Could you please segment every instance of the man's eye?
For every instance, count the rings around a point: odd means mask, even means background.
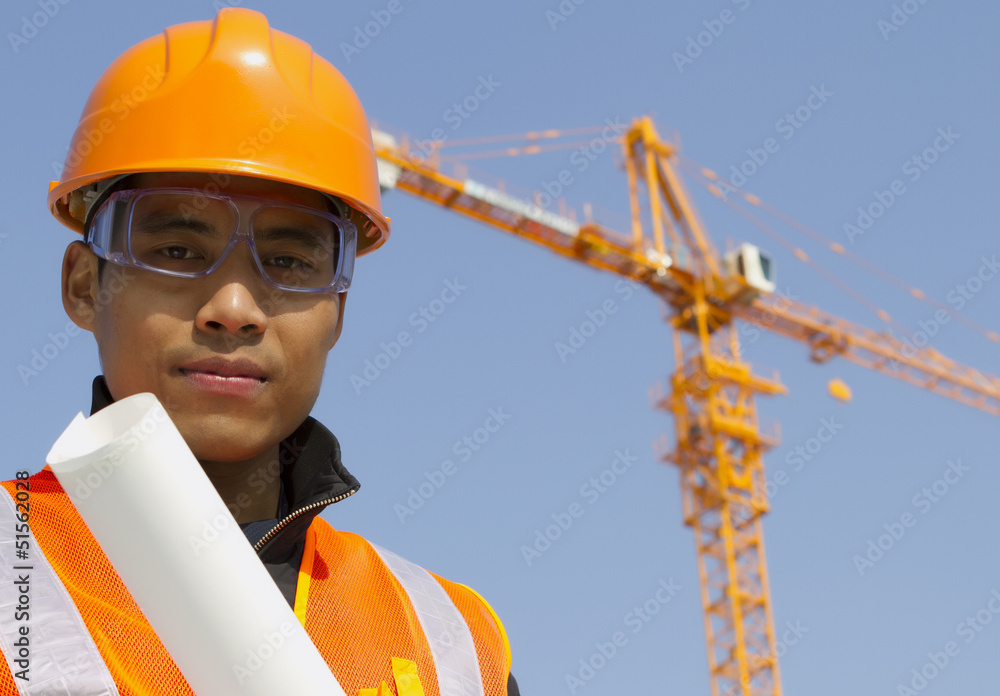
[[[310,272],[315,270],[314,266],[302,259],[294,256],[276,256],[268,259],[266,264],[275,266],[287,270]]]
[[[157,251],[160,255],[173,260],[190,260],[198,257],[197,252],[187,247],[181,246],[169,246],[163,247]]]

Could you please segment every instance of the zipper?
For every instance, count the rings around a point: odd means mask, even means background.
[[[335,497],[319,501],[299,509],[295,511],[280,521],[254,545],[254,552],[259,552],[279,531],[296,518],[300,516],[304,513],[318,507],[336,503],[354,494],[358,490],[357,486]]]

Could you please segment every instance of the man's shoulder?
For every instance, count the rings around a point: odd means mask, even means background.
[[[485,598],[470,586],[447,579],[393,552],[372,543],[359,534],[335,529],[324,518],[316,517],[311,531],[316,533],[315,548],[318,556],[328,563],[346,564],[354,568],[371,567],[372,562],[384,565],[404,589],[412,582],[419,586],[419,577],[434,578],[457,610],[463,615],[473,634],[479,636],[492,635],[502,646],[508,673],[511,660],[509,640],[500,618]]]
[[[455,587],[474,594],[479,600],[485,603],[481,596],[468,586],[449,580],[427,569],[388,549],[382,547],[353,532],[336,529],[321,517],[317,516],[313,521],[310,531],[316,534],[315,549],[324,557],[330,554],[335,554],[341,559],[361,555],[371,558],[379,558],[385,565],[395,569],[426,572],[448,588]]]
[[[377,560],[391,569],[398,575],[398,571],[407,572],[426,572],[440,582],[463,587],[440,576],[407,559],[403,556],[370,541],[358,533],[336,529],[321,517],[317,516],[313,521],[310,530],[310,534],[316,534],[310,545],[314,547],[321,558],[334,557],[340,563],[346,562],[350,563],[369,562]]]

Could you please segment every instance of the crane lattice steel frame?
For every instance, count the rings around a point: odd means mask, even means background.
[[[654,383],[649,394],[653,406],[671,412],[675,425],[674,447],[663,437],[653,442],[658,458],[678,466],[681,476],[684,522],[695,531],[713,696],[780,696],[781,689],[761,522],[768,509],[762,454],[778,444],[778,432],[761,432],[754,396],[786,393],[777,375],[759,376],[741,358],[735,320],[741,320],[806,344],[812,361],[822,363],[837,356],[995,415],[1000,415],[1000,378],[954,362],[929,347],[917,350],[900,340],[784,297],[776,302],[724,263],[705,233],[677,170],[677,146],[662,141],[649,117],[635,119],[621,138],[631,206],[630,236],[588,220],[583,222],[544,210],[535,203],[467,178],[458,165],[458,176],[446,175],[436,149],[411,151],[408,136],[395,137],[380,129],[372,130],[383,187],[398,189],[546,247],[557,254],[645,285],[664,301],[673,331],[676,367],[668,388]]]

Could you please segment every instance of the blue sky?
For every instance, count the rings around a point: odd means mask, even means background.
[[[382,201],[394,227],[386,247],[358,261],[341,340],[332,352],[314,415],[340,438],[345,465],[363,482],[361,492],[324,513],[334,527],[354,531],[430,569],[480,590],[504,620],[513,645],[515,673],[525,694],[709,693],[707,661],[693,536],[682,524],[677,472],[656,460],[650,442],[673,430],[667,414],[649,408],[646,388],[673,370],[672,343],[657,300],[641,289],[626,298],[614,278],[394,191]],[[998,51],[995,35],[1000,8],[988,2],[630,2],[599,0],[552,2],[467,3],[399,0],[398,11],[368,44],[355,38],[390,2],[245,1],[279,28],[305,39],[344,72],[374,120],[423,139],[442,128],[451,139],[594,125],[651,114],[664,135],[677,133],[686,157],[727,176],[772,138],[772,151],[743,186],[765,201],[952,308],[965,287],[961,314],[999,331],[1000,282],[971,282],[997,255]],[[778,368],[790,394],[758,402],[763,419],[780,423],[783,443],[765,458],[775,495],[764,525],[776,630],[789,639],[780,661],[785,694],[894,693],[920,670],[933,674],[920,694],[978,693],[997,681],[1000,624],[989,603],[1000,590],[1000,564],[995,553],[998,431],[995,417],[844,362],[813,365],[802,345],[764,334],[746,345],[746,356],[760,372]],[[0,252],[5,338],[0,349],[5,475],[40,468],[51,444],[78,411],[89,409],[91,378],[100,371],[91,335],[68,336],[59,293],[60,256],[73,235],[47,215],[44,200],[89,90],[106,66],[125,48],[171,24],[214,16],[209,0],[164,3],[52,0],[43,23],[45,0],[10,0],[0,11],[0,65],[5,91]],[[878,317],[688,181],[696,204],[716,246],[750,241],[773,253],[781,290],[839,316],[882,330]],[[533,191],[566,169],[576,173],[564,196],[575,207],[589,201],[613,219],[628,221],[627,185],[617,152],[608,149],[580,171],[567,150],[543,156],[478,161],[475,167]],[[913,331],[933,325],[934,310],[786,228],[781,231],[839,278]],[[933,326],[932,347],[953,359],[992,374],[1000,373],[997,345],[955,321]],[[562,360],[555,347],[609,298],[618,309],[578,352]],[[906,515],[913,522],[874,565],[859,571],[854,557]],[[863,234],[849,238],[843,229],[898,180],[904,189]],[[368,386],[351,383],[404,330],[414,338]],[[523,548],[575,505],[581,512],[541,556],[526,558]],[[618,631],[625,635],[613,657],[575,689],[566,683]],[[64,343],[38,374],[24,380],[17,369],[52,342]],[[452,109],[486,80],[493,90],[468,116],[457,120]],[[838,431],[804,463],[794,457],[832,420]],[[825,383],[836,376],[851,385],[855,399],[846,405],[829,398]],[[933,146],[941,131],[953,134],[915,179],[914,158]],[[452,299],[432,322],[414,319],[452,284]],[[818,92],[827,96],[797,128],[786,119]],[[444,483],[417,508],[407,500],[445,470]],[[952,641],[952,654],[939,670],[925,666]]]

